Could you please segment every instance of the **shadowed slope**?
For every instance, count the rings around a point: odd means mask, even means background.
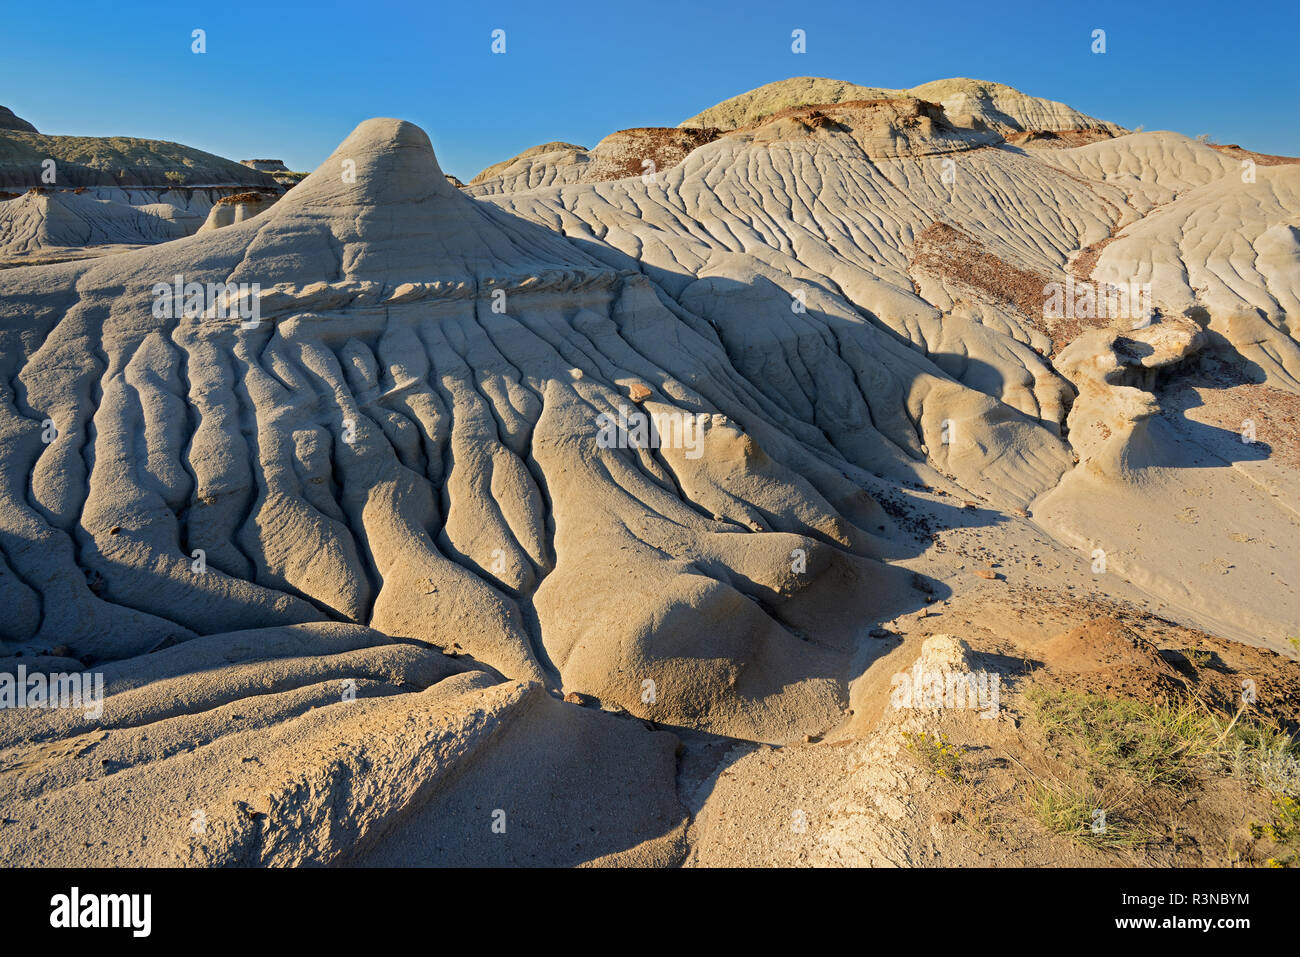
[[[660,720],[779,739],[822,727],[838,716],[847,666],[873,620],[916,601],[907,575],[882,564],[884,513],[861,489],[868,465],[907,475],[917,434],[899,409],[882,442],[866,407],[877,402],[882,423],[892,403],[925,381],[926,421],[939,414],[935,393],[991,411],[988,400],[957,385],[833,298],[811,298],[810,317],[846,338],[845,366],[814,385],[794,356],[786,378],[805,398],[771,391],[780,374],[734,366],[721,339],[739,332],[698,317],[699,291],[674,298],[637,271],[613,268],[554,233],[467,198],[445,181],[424,133],[396,120],[365,122],[315,173],[266,213],[243,224],[88,266],[12,270],[4,279],[6,422],[5,556],[16,573],[15,600],[34,611],[7,624],[17,648],[67,642],[80,654],[117,658],[190,634],[334,618],[460,648],[508,675],[577,689]],[[245,329],[236,317],[154,318],[155,283],[243,283],[239,303],[258,306],[260,322]],[[750,333],[767,353],[790,335],[788,303],[756,285],[712,288],[739,306],[756,290]],[[625,434],[615,448],[600,447],[602,412],[617,420],[621,408],[660,416],[662,448]],[[832,408],[861,425],[825,431]],[[997,413],[998,429],[1042,431]],[[45,598],[56,589],[67,597],[57,614]],[[46,445],[40,423],[49,418],[59,434]]]

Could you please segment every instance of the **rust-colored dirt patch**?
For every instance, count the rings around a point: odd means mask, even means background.
[[[1021,311],[1045,333],[1049,333],[1042,319],[1044,297],[1043,288],[1051,280],[1040,274],[1015,267],[989,252],[978,240],[961,230],[941,221],[935,221],[918,235],[912,247],[910,265],[932,271],[943,277],[961,282]]]
[[[265,201],[270,198],[268,194],[253,192],[246,192],[225,196],[219,199],[215,205],[232,205],[254,203],[260,203]]]
[[[1300,164],[1300,158],[1258,153],[1243,148],[1235,144],[1224,145],[1208,144],[1212,148],[1229,156],[1240,159],[1252,159],[1257,165],[1266,166]]]
[[[1107,319],[1048,319],[1044,317],[1045,288],[1052,280],[1040,274],[1014,266],[991,253],[980,242],[963,231],[946,223],[935,221],[918,235],[912,247],[910,263],[913,270],[925,270],[950,281],[965,285],[1018,312],[1025,324],[1052,339],[1052,356],[1087,328],[1108,325]]]
[[[1082,281],[1091,281],[1091,275],[1105,247],[1117,237],[1113,233],[1109,237],[1084,247],[1070,263],[1069,270],[1074,277]]]
[[[1086,145],[1114,138],[1114,134],[1108,130],[1100,128],[1073,130],[1031,130],[1009,133],[1005,136],[1006,142],[1012,145],[1052,149],[1063,149]]]
[[[611,153],[609,173],[605,178],[612,180],[635,175],[642,175],[647,171],[646,162],[652,162],[654,171],[662,171],[677,166],[694,150],[718,138],[723,132],[715,128],[630,128],[611,135],[602,146]]]

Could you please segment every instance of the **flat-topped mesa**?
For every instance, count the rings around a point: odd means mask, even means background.
[[[275,159],[263,158],[261,159],[248,159],[240,161],[241,165],[260,171],[273,173],[278,172],[287,172],[288,168],[281,159]]]

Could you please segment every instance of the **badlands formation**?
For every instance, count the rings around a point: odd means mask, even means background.
[[[593,149],[553,142],[491,167],[462,189],[442,173],[425,132],[398,119],[364,121],[314,173],[274,203],[214,201],[201,231],[138,227],[149,246],[83,260],[0,270],[0,650],[6,671],[103,675],[103,708],[0,710],[0,860],[9,865],[976,863],[992,860],[961,842],[900,744],[940,723],[1014,754],[1018,724],[1010,708],[993,721],[889,708],[891,678],[922,663],[1000,673],[1007,701],[1039,672],[1105,688],[1191,686],[1208,696],[1256,678],[1262,713],[1295,720],[1300,481],[1294,413],[1300,408],[1300,166],[1163,132],[1135,133],[996,84],[951,79],[900,92],[805,78],[762,87],[671,128],[622,130]],[[1047,836],[996,852],[1004,863],[1109,862]],[[39,194],[0,204],[10,221],[90,220],[75,192],[38,215]],[[1212,647],[1213,672],[1175,650]],[[86,241],[125,242],[107,228]]]
[[[266,205],[284,191],[272,174],[174,143],[122,137],[49,136],[40,134],[33,125],[0,106],[0,269],[111,254],[192,235],[202,227],[216,205],[234,194],[253,195]]]

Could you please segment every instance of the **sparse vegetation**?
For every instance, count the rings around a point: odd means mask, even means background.
[[[1300,745],[1288,733],[1250,717],[1220,715],[1191,698],[1171,704],[1115,698],[1070,690],[1033,687],[1026,697],[1048,740],[1072,742],[1100,773],[1124,772],[1146,785],[1174,787],[1186,784],[1201,770],[1227,771],[1271,790],[1300,794]]]
[[[961,761],[967,750],[950,742],[941,733],[915,732],[904,731],[902,735],[906,748],[917,757],[922,765],[940,777],[959,783],[963,781]]]
[[[78,184],[78,177],[88,178],[96,174],[114,174],[121,180],[130,172],[143,182],[173,182],[172,173],[197,181],[254,185],[266,182],[267,174],[260,173],[231,160],[172,142],[123,137],[50,136],[6,130],[0,132],[0,170],[40,170],[43,159],[54,158],[58,163],[60,183]]]
[[[1250,722],[1234,730],[1232,750],[1221,755],[1223,768],[1238,777],[1267,790],[1292,797],[1300,797],[1300,744],[1290,735],[1278,729],[1254,722]]]
[[[1288,795],[1278,794],[1273,797],[1274,821],[1262,824],[1256,823],[1251,825],[1252,836],[1256,838],[1266,838],[1275,845],[1280,854],[1269,858],[1266,862],[1271,867],[1290,867],[1300,864],[1300,801]]]
[[[1175,819],[1165,820],[1169,795],[1186,792],[1216,775],[1228,775],[1273,794],[1274,821],[1251,826],[1252,835],[1266,837],[1283,850],[1274,862],[1288,863],[1300,859],[1300,809],[1294,796],[1300,795],[1300,745],[1291,735],[1247,713],[1246,705],[1232,715],[1217,712],[1192,697],[1166,702],[1113,697],[1075,690],[1034,686],[1024,695],[1030,713],[1046,743],[1061,749],[1051,762],[1056,774],[1036,776],[1030,783],[1025,805],[1043,826],[1087,846],[1116,848],[1178,835],[1181,829]],[[1105,830],[1094,828],[1094,812],[1104,812]]]
[[[1049,831],[1072,839],[1085,846],[1111,848],[1134,846],[1143,843],[1154,836],[1132,822],[1100,788],[1088,783],[1078,785],[1039,779],[1030,785],[1026,803],[1033,816]]]
[[[1048,741],[1072,746],[1084,765],[1093,768],[1098,776],[1125,772],[1144,785],[1174,787],[1187,784],[1220,731],[1213,716],[1189,703],[1170,705],[1130,699],[1118,699],[1090,693],[1033,687],[1026,698]]]

